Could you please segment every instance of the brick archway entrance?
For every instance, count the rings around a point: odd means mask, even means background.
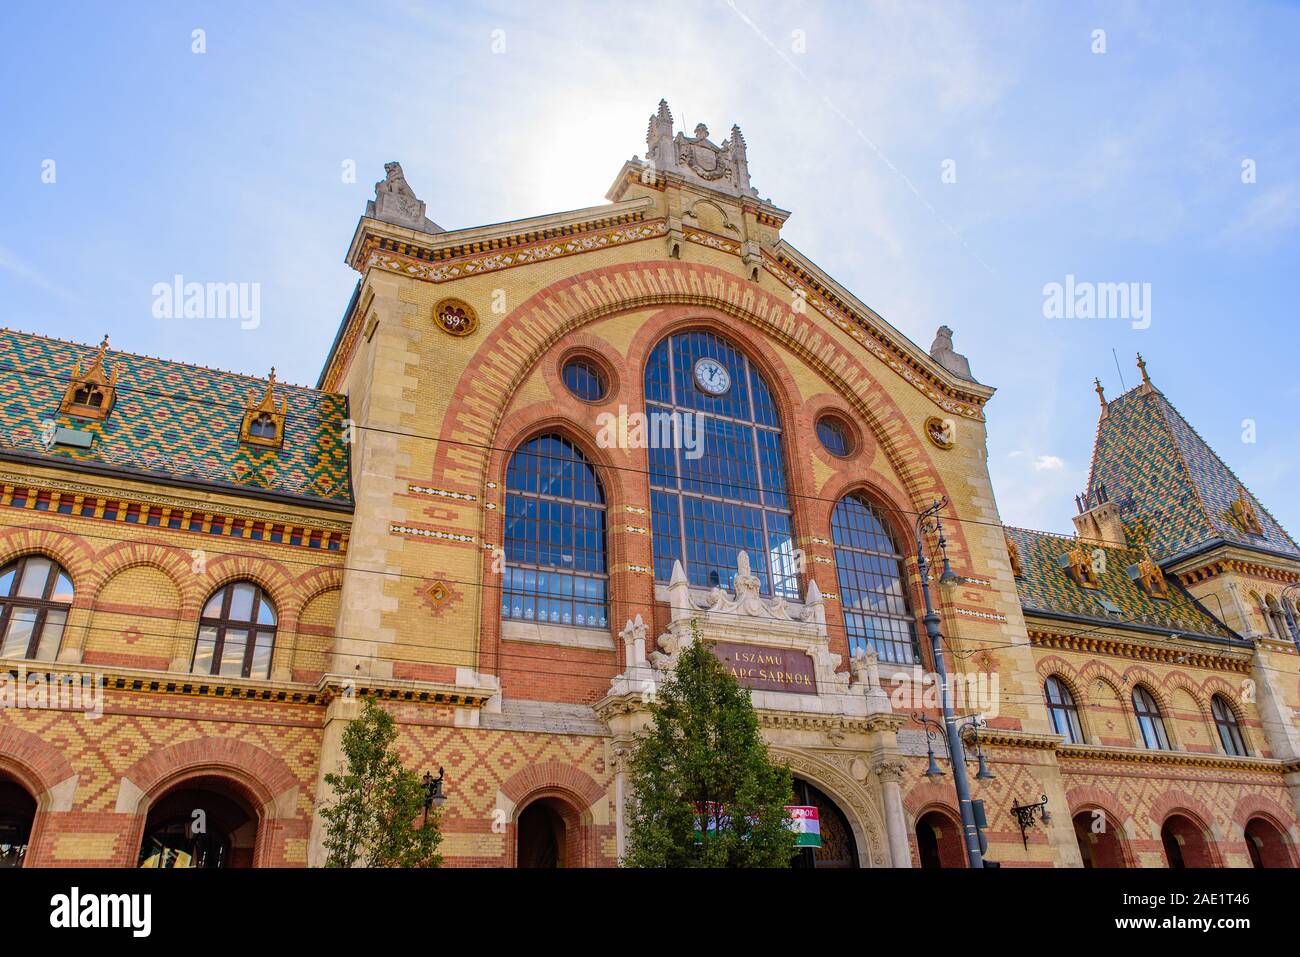
[[[1270,821],[1261,817],[1253,817],[1245,826],[1245,838],[1252,865],[1257,868],[1285,868],[1295,866],[1288,840],[1283,833]]]
[[[238,785],[219,776],[211,775],[187,779],[168,790],[152,802],[145,823],[137,864],[147,868],[241,868],[254,866],[259,828],[259,814]]]
[[[1203,828],[1189,817],[1175,813],[1167,818],[1161,828],[1161,837],[1168,867],[1175,869],[1211,867],[1217,866],[1208,837]]]
[[[915,829],[921,868],[963,868],[966,864],[960,826],[952,817],[942,811],[931,810],[918,819]]]
[[[25,862],[38,808],[36,799],[17,781],[0,774],[0,869],[23,867]]]
[[[1073,816],[1073,825],[1084,868],[1121,868],[1129,866],[1124,847],[1121,829],[1108,815],[1099,810],[1083,810]]]
[[[515,828],[516,838],[515,861],[518,868],[555,868],[583,866],[582,842],[583,832],[581,816],[567,801],[555,796],[544,796],[530,802],[519,812]]]

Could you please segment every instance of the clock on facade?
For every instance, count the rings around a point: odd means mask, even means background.
[[[726,368],[719,360],[708,357],[700,357],[694,367],[694,374],[696,382],[700,389],[711,395],[721,395],[728,391],[731,383],[730,374]]]

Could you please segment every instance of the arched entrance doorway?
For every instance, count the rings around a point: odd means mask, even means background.
[[[22,867],[25,861],[37,808],[37,802],[24,787],[11,779],[0,776],[0,869]]]
[[[859,868],[859,857],[851,827],[847,818],[831,798],[807,781],[795,777],[794,782],[794,804],[817,807],[821,839],[821,848],[801,848],[792,860],[792,866],[798,868]]]
[[[1257,816],[1246,823],[1245,838],[1252,865],[1257,868],[1284,868],[1294,866],[1292,857],[1286,837],[1272,822]]]
[[[921,868],[961,868],[966,866],[960,827],[954,819],[942,811],[932,810],[918,819],[915,829]]]
[[[1168,866],[1172,869],[1214,867],[1215,863],[1210,847],[1209,841],[1202,827],[1191,819],[1181,814],[1174,814],[1166,819],[1161,829],[1161,838]]]
[[[203,777],[189,780],[166,792],[151,805],[146,821],[138,861],[140,868],[237,868],[253,866],[258,830],[258,816],[239,789],[231,782],[218,777]]]
[[[528,804],[519,814],[516,824],[516,866],[522,868],[554,868],[582,866],[581,843],[581,822],[577,813],[566,801],[556,797],[541,797]]]
[[[1121,828],[1106,814],[1099,810],[1082,810],[1074,815],[1073,823],[1077,841],[1084,868],[1122,868],[1128,866],[1124,853]]]

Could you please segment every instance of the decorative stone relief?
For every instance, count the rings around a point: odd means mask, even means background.
[[[708,128],[703,123],[696,125],[693,137],[678,131],[674,137],[674,119],[665,100],[661,100],[656,113],[650,117],[647,133],[647,148],[646,159],[655,171],[675,173],[694,183],[734,196],[758,198],[758,192],[750,185],[746,143],[739,127],[733,124],[730,138],[717,145],[710,140]]]

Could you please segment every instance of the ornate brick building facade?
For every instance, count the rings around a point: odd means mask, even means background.
[[[296,866],[323,862],[318,811],[358,694],[377,694],[398,719],[403,757],[414,769],[446,768],[445,854],[448,865],[615,865],[623,845],[627,749],[694,621],[750,687],[771,752],[793,768],[800,802],[820,807],[824,847],[800,860],[822,866],[959,866],[951,777],[924,778],[932,745],[912,712],[935,711],[921,681],[927,665],[913,524],[917,512],[943,497],[947,555],[961,581],[934,587],[950,668],[988,722],[972,739],[994,776],[973,783],[988,812],[988,857],[1010,866],[1295,865],[1300,774],[1300,671],[1287,586],[1300,580],[1300,549],[1149,381],[1102,406],[1091,477],[1072,538],[1002,527],[985,461],[985,405],[991,397],[943,328],[926,353],[781,238],[788,213],[757,195],[739,128],[718,147],[702,126],[684,136],[663,103],[650,121],[645,158],[623,165],[603,206],[452,232],[432,222],[396,164],[389,164],[346,255],[360,278],[314,390],[14,332],[0,333],[0,646],[9,697],[0,713],[0,855],[33,866],[187,863]],[[1044,798],[1052,816],[1022,832],[1009,808]],[[200,839],[189,825],[196,807],[209,823]]]

